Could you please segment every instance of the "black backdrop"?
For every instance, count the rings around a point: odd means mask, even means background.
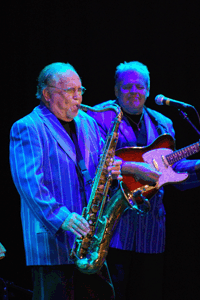
[[[108,1],[104,2],[87,0],[59,1],[46,1],[30,0],[20,5],[16,2],[7,4],[3,11],[5,15],[3,27],[2,46],[4,51],[2,56],[4,80],[1,88],[3,105],[2,126],[2,146],[3,152],[2,161],[0,221],[1,229],[0,240],[7,249],[7,257],[0,262],[0,277],[28,289],[32,289],[30,272],[25,266],[23,242],[20,219],[20,200],[11,179],[8,157],[9,131],[13,122],[30,112],[39,102],[35,99],[36,85],[36,79],[41,69],[47,64],[58,61],[69,62],[74,66],[81,77],[84,85],[87,89],[83,99],[84,104],[93,105],[109,99],[114,99],[114,74],[116,66],[121,62],[135,60],[141,61],[149,67],[151,78],[151,87],[150,96],[147,102],[148,106],[161,112],[173,120],[177,139],[176,145],[178,149],[198,141],[198,136],[194,131],[179,115],[176,109],[164,106],[156,106],[154,99],[156,95],[161,93],[171,98],[191,104],[200,112],[199,93],[199,54],[200,50],[199,37],[200,25],[198,11],[198,1],[194,1],[188,4],[181,1]],[[164,283],[165,299],[196,299],[200,295],[198,278],[200,264],[199,255],[199,188],[184,192],[179,192],[174,187],[167,185],[166,190],[165,205],[167,213],[167,245],[166,249]],[[187,114],[195,125],[199,127],[197,118],[194,112]],[[13,291],[19,299],[21,293]],[[193,158],[199,158],[198,154]]]

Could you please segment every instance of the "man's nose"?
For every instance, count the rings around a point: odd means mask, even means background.
[[[136,93],[137,91],[137,87],[134,85],[133,85],[130,90],[131,93]]]
[[[80,94],[77,89],[76,91],[75,89],[73,97],[75,99],[79,99],[80,98]]]

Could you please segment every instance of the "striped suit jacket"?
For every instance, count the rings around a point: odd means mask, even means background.
[[[147,253],[160,253],[164,251],[165,247],[165,209],[162,201],[164,193],[164,189],[162,187],[157,194],[150,200],[151,206],[151,211],[145,216],[138,215],[135,211],[129,209],[125,211],[117,226],[110,245],[115,248],[126,250],[135,250],[136,252]],[[144,110],[144,119],[147,132],[147,145],[151,144],[159,135],[167,133],[171,135],[174,139],[175,134],[171,120],[158,112],[157,112],[145,107]],[[195,167],[197,163],[197,160],[184,160],[173,166],[176,171],[188,171],[190,175],[189,179],[183,184],[176,185],[178,188],[183,190],[189,188],[199,186],[200,182],[195,171]],[[119,127],[119,137],[116,149],[132,146],[136,146],[136,138],[132,128],[125,116],[123,116],[122,122]],[[97,122],[99,126],[101,134],[104,139],[109,129],[111,122],[114,118],[116,114],[110,110],[105,112],[88,112]],[[95,108],[101,109],[114,103],[116,103],[116,101],[111,100],[95,106]]]
[[[70,259],[69,254],[74,241],[74,236],[71,232],[60,229],[62,224],[70,212],[76,212],[81,215],[84,204],[80,194],[80,187],[77,172],[76,152],[75,147],[71,139],[55,116],[41,103],[30,114],[19,120],[12,126],[10,134],[10,164],[13,180],[21,199],[21,216],[27,265],[56,265],[73,263]],[[92,179],[94,177],[101,149],[101,138],[98,126],[94,120],[84,112],[79,111],[79,115],[74,118],[79,146],[87,168]],[[86,186],[86,196],[88,201],[90,193],[90,187]]]

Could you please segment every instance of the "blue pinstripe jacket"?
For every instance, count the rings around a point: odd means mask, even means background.
[[[147,253],[160,253],[164,251],[165,247],[165,209],[162,201],[164,193],[164,191],[162,187],[157,194],[150,200],[151,206],[151,211],[145,216],[138,215],[137,213],[129,209],[125,211],[117,226],[110,245],[113,247],[125,250],[135,250],[136,252]],[[170,134],[174,138],[175,134],[171,120],[158,112],[157,112],[145,107],[144,114],[144,118],[147,131],[147,145],[151,144],[159,135],[166,133]],[[183,184],[176,185],[178,188],[183,190],[189,188],[199,186],[200,182],[195,171],[195,165],[197,164],[197,160],[183,160],[173,166],[176,171],[188,171],[190,175],[189,179]],[[119,137],[117,147],[116,149],[132,146],[136,146],[136,138],[132,128],[125,116],[124,115],[122,122],[119,127]],[[88,112],[97,122],[99,126],[101,134],[104,139],[109,129],[111,122],[115,118],[115,114],[112,110],[104,112]],[[95,106],[97,108],[101,108],[115,103],[116,101],[111,100]]]
[[[63,231],[60,227],[70,212],[82,213],[83,205],[80,193],[80,188],[76,168],[76,154],[75,147],[71,139],[55,116],[41,103],[30,114],[19,120],[12,126],[10,136],[10,164],[13,180],[21,198],[21,214],[27,265],[55,265],[72,263],[69,257],[70,249],[74,241],[74,235],[70,232]],[[75,120],[78,142],[87,168],[92,179],[94,176],[101,149],[101,139],[99,129],[95,121],[81,110]],[[86,190],[86,197],[89,198],[90,192],[89,186]]]

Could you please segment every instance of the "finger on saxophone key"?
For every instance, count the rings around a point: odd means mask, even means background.
[[[80,215],[74,212],[72,213],[70,213],[61,226],[62,229],[67,231],[71,231],[73,233],[77,236],[79,237],[84,236],[86,236],[90,229],[88,222]]]
[[[81,219],[79,220],[77,220],[77,226],[80,230],[80,234],[81,232],[83,236],[86,236],[90,231],[89,223],[82,217],[80,215]]]
[[[111,162],[110,163],[108,167],[108,171],[111,172],[111,173],[113,179],[117,179],[121,180],[122,179],[121,170],[122,161],[123,160],[115,159]]]

